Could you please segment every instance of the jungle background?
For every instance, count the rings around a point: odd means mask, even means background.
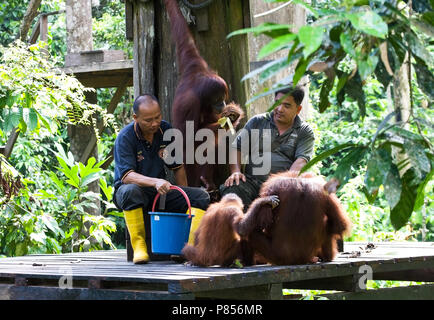
[[[99,114],[110,102],[115,89],[97,89],[98,103],[94,105],[83,102],[83,93],[87,90],[71,77],[61,76],[53,70],[64,65],[66,28],[64,13],[49,16],[47,43],[39,42],[30,47],[16,38],[29,1],[11,0],[0,3],[0,146],[5,145],[13,129],[19,127],[20,134],[11,155],[7,160],[0,156],[0,181],[3,186],[0,190],[0,257],[34,254],[125,248],[125,223],[122,215],[112,204],[113,164],[103,170],[103,163],[113,146],[117,131],[132,120],[133,88],[128,88],[112,117],[101,113],[108,126],[99,134],[98,155],[99,162],[92,158],[86,163],[76,162],[69,150],[68,123],[74,122],[74,105],[82,105],[82,113]],[[354,46],[354,52],[346,46],[345,53],[353,52],[340,61],[339,71],[350,73],[355,64],[365,73],[354,76],[362,86],[350,85],[363,94],[363,108],[357,94],[348,90],[343,95],[341,78],[324,76],[324,72],[307,72],[322,53],[324,59],[337,52],[324,50],[320,39],[317,47],[303,46],[303,38],[299,31],[298,40],[294,40],[293,33],[265,25],[250,32],[267,34],[271,45],[261,55],[285,49],[292,52],[299,61],[295,76],[309,73],[310,123],[315,129],[315,158],[309,169],[328,178],[340,171],[342,183],[338,195],[353,223],[352,234],[344,241],[434,241],[433,189],[432,170],[433,113],[429,91],[432,84],[432,4],[428,1],[421,1],[419,6],[413,5],[413,19],[419,18],[419,28],[412,28],[418,41],[412,52],[415,65],[422,57],[430,74],[421,80],[421,71],[413,69],[410,73],[412,100],[410,112],[412,119],[401,126],[389,126],[393,131],[394,139],[387,135],[385,128],[393,119],[396,106],[385,79],[374,69],[381,64],[378,43],[372,43],[366,55],[366,45]],[[410,215],[399,223],[392,222],[391,201],[396,206],[400,199],[392,199],[385,189],[388,185],[390,167],[383,169],[375,159],[384,155],[374,143],[384,133],[389,142],[388,153],[393,154],[392,148],[404,147],[411,156],[397,165],[396,169],[410,166],[418,193],[413,196]],[[99,0],[99,5],[92,8],[93,28],[93,40],[96,48],[123,50],[128,58],[132,59],[132,43],[125,39],[124,4],[120,1]],[[374,8],[386,7],[387,1],[310,1],[307,26],[329,19],[336,19],[336,12],[349,12],[363,3]],[[42,0],[40,12],[62,11],[64,5],[62,0]],[[399,194],[415,188],[401,174],[403,187],[399,186]],[[408,20],[411,1],[401,3],[401,15]],[[89,208],[95,208],[95,200],[101,200],[100,215],[89,214]],[[99,180],[101,193],[89,192],[89,184]],[[325,33],[344,22],[338,19]],[[370,178],[379,176],[385,178],[372,184]],[[392,285],[376,281],[371,286],[383,286]],[[367,32],[369,36],[381,37],[381,35]],[[293,44],[298,41],[300,48],[294,49]],[[354,28],[359,31],[373,26]],[[321,36],[324,42],[334,40]],[[357,146],[371,146],[365,148],[363,152]],[[397,21],[389,21],[389,29],[393,24]],[[396,31],[396,37],[405,37]],[[366,43],[373,39],[361,39]],[[257,76],[257,72],[245,78]],[[346,44],[344,36],[340,43]]]

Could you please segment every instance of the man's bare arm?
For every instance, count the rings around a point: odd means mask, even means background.
[[[299,172],[304,167],[307,162],[304,158],[299,158],[291,165],[290,169],[291,171],[295,171]]]
[[[130,171],[122,180],[122,182],[126,184],[134,184],[138,185],[142,187],[153,187],[161,194],[166,194],[170,189],[171,183],[163,179],[155,178],[142,175],[133,171]]]

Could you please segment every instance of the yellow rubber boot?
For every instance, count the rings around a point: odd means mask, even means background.
[[[138,208],[132,210],[124,211],[124,215],[126,223],[130,236],[131,244],[133,248],[134,254],[133,262],[136,264],[141,264],[149,262],[149,256],[147,250],[147,246],[145,240],[145,228],[142,208]]]
[[[191,210],[192,215],[195,215],[192,218],[191,226],[189,236],[188,244],[193,245],[194,245],[194,241],[195,237],[194,234],[197,229],[199,226],[202,218],[205,213],[205,211],[201,209],[192,207]],[[187,211],[187,215],[189,213],[188,209]]]

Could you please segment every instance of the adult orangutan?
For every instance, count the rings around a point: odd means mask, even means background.
[[[172,107],[172,121],[173,127],[178,129],[183,133],[184,159],[186,159],[186,139],[194,139],[194,137],[186,137],[187,121],[193,121],[194,135],[200,128],[207,128],[212,130],[216,133],[219,127],[217,122],[221,116],[228,116],[236,125],[243,116],[243,111],[239,106],[233,103],[227,106],[225,102],[228,98],[228,87],[224,79],[217,75],[200,55],[187,24],[179,8],[177,0],[164,0],[171,26],[171,35],[176,47],[179,78]],[[193,163],[185,163],[189,186],[199,186],[206,182],[208,189],[215,189],[214,176],[217,165],[209,163],[200,165],[194,159]],[[197,144],[193,147],[196,151]]]

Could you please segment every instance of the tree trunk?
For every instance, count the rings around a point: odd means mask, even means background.
[[[251,13],[252,17],[252,28],[266,22],[269,22],[294,25],[296,30],[300,27],[306,24],[306,12],[304,8],[299,5],[291,4],[284,6],[280,2],[276,3],[267,3],[262,0],[250,0]],[[250,67],[250,72],[262,66],[268,62],[282,57],[287,55],[287,51],[281,51],[266,57],[267,60],[258,61],[257,56],[261,48],[270,41],[265,35],[255,36],[251,32],[248,36],[249,45]],[[250,93],[249,99],[260,92],[263,89],[267,87],[270,88],[272,84],[294,73],[296,63],[294,63],[292,68],[280,72],[274,77],[262,84],[259,81],[257,77],[249,80],[252,89]],[[274,102],[274,95],[270,95],[259,99],[252,103],[248,108],[248,116],[250,117],[256,114],[265,112]],[[298,84],[305,84],[305,97],[302,104],[302,110],[300,114],[302,119],[308,119],[310,106],[308,80],[307,78],[302,78]],[[275,11],[272,10],[281,7],[281,8]]]
[[[66,0],[66,19],[67,41],[67,54],[78,53],[84,51],[89,51],[93,49],[92,25],[91,4],[91,0]],[[91,137],[95,135],[92,127],[81,125],[68,125],[68,133],[70,140],[70,149],[76,161],[80,161],[82,155],[86,148]],[[96,92],[90,92],[86,94],[86,101],[93,103],[97,103]],[[98,194],[100,193],[99,182],[97,181],[89,184],[89,190]],[[96,215],[100,215],[100,202],[96,203],[98,208],[88,208],[86,212]],[[90,155],[98,160],[98,153],[96,147]]]
[[[34,18],[37,16],[39,7],[41,3],[42,0],[30,0],[29,4],[23,18],[23,20],[20,27],[20,32],[17,38],[21,38],[21,41],[26,42],[27,40],[27,35],[32,23]]]
[[[89,51],[93,49],[92,25],[91,6],[91,0],[66,0],[66,17],[67,49],[67,53],[78,53],[82,51]]]
[[[38,9],[42,0],[31,0],[24,15],[23,20],[20,27],[20,31],[16,38],[20,38],[22,42],[27,42],[27,35],[33,20],[38,13]],[[14,146],[19,136],[19,132],[18,128],[14,128],[7,140],[7,144],[2,152],[7,160],[10,156]]]
[[[399,70],[395,74],[393,80],[393,99],[396,112],[397,110],[396,121],[399,122],[406,123],[409,119],[411,111],[410,96],[410,90],[408,74],[409,71],[408,66],[408,57],[407,55]],[[408,155],[404,153],[400,153],[397,148],[393,148],[394,152],[393,153],[395,158],[398,163],[406,159],[408,159]],[[409,164],[400,170],[400,175],[403,176],[406,171],[412,166]],[[408,122],[405,126],[406,130],[409,128]]]

